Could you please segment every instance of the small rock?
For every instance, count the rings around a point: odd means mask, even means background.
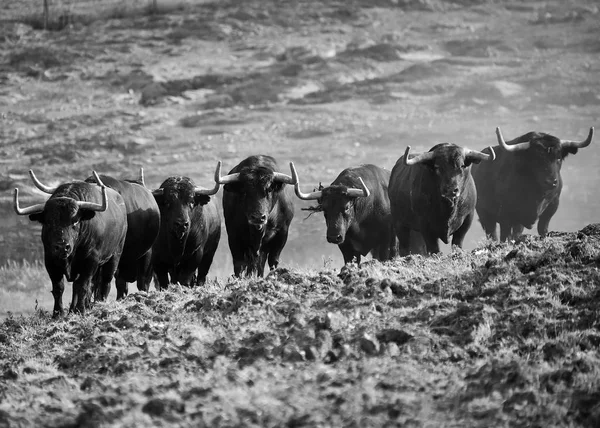
[[[392,342],[398,345],[402,345],[414,337],[413,336],[401,330],[395,329],[387,329],[382,331],[377,334],[377,338],[380,342],[387,343]]]
[[[369,355],[373,355],[378,353],[380,349],[380,345],[377,339],[368,334],[364,334],[360,340],[360,346],[363,351]]]
[[[212,95],[207,95],[205,103],[201,106],[205,109],[225,108],[233,106],[235,104],[233,99],[230,95],[226,94],[214,94]]]
[[[7,380],[17,380],[19,375],[18,374],[15,370],[11,369],[9,369],[5,371],[3,375],[3,378]]]
[[[328,312],[326,316],[326,328],[333,331],[340,330],[344,329],[347,324],[347,320],[345,316],[338,312]]]
[[[386,344],[385,349],[386,353],[391,357],[395,357],[399,355],[400,354],[400,350],[397,344],[393,342],[391,342]]]
[[[168,411],[170,412],[174,411],[182,414],[185,410],[185,406],[183,402],[177,400],[156,398],[151,398],[142,408],[142,412],[155,416],[160,416],[164,414]]]

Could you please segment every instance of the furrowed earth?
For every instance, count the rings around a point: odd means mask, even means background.
[[[46,197],[31,186],[28,169],[49,185],[87,177],[92,172],[134,178],[143,166],[148,187],[154,189],[169,175],[188,175],[200,186],[210,187],[218,159],[227,171],[250,154],[274,155],[284,173],[293,160],[305,191],[330,182],[346,167],[370,162],[391,169],[408,144],[418,153],[444,141],[479,150],[496,143],[494,128],[499,125],[508,140],[535,129],[567,139],[583,139],[600,118],[600,11],[596,1],[385,0],[158,1],[159,10],[152,13],[137,3],[51,2],[50,31],[41,31],[41,1],[6,0],[0,11],[0,318],[0,426],[413,426],[417,427],[600,426],[599,323],[600,211],[600,147],[596,141],[564,161],[562,202],[545,238],[529,235],[505,245],[486,241],[478,221],[467,234],[464,251],[446,248],[441,256],[400,258],[383,264],[375,261],[344,267],[339,249],[326,242],[323,216],[305,216],[309,203],[299,201],[279,268],[264,278],[234,279],[225,230],[205,287],[191,289],[172,286],[165,292],[138,293],[132,284],[127,299],[95,304],[89,314],[51,320],[51,285],[44,268],[39,226],[12,212],[12,189],[19,188],[23,204],[42,202]],[[68,306],[72,287],[67,285],[63,299]]]

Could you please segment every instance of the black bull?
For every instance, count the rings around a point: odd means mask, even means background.
[[[196,186],[190,178],[177,176],[168,178],[153,193],[160,208],[161,216],[161,225],[159,235],[153,248],[152,264],[160,290],[166,288],[170,282],[190,286],[204,283],[219,243],[221,232],[221,220],[214,202],[210,196],[216,194],[219,188],[218,182],[213,189],[204,189]],[[215,174],[217,178],[220,174],[220,161]]]
[[[428,152],[409,158],[410,146],[406,150],[405,155],[398,160],[392,171],[388,190],[394,227],[398,237],[400,255],[407,255],[410,250],[410,230],[420,232],[424,240],[428,253],[439,253],[439,239],[447,244],[452,234],[452,244],[461,247],[465,236],[472,223],[477,194],[470,170],[471,165],[493,157],[490,155],[446,143],[436,145]]]
[[[147,291],[152,278],[151,259],[151,249],[158,235],[160,226],[160,213],[159,208],[150,190],[146,188],[143,179],[143,172],[141,169],[139,180],[120,180],[104,175],[99,176],[106,186],[118,192],[123,198],[126,205],[128,229],[123,251],[115,278],[118,300],[128,295],[128,282],[136,282],[138,290]],[[95,182],[95,177],[89,177],[86,182]]]
[[[280,255],[287,241],[289,226],[294,216],[292,198],[284,184],[294,184],[291,177],[279,172],[275,159],[269,156],[259,155],[248,157],[237,165],[225,177],[220,177],[219,182],[224,185],[223,200],[223,209],[229,245],[233,260],[235,276],[244,274],[262,276],[267,259],[271,270],[278,266]]]
[[[64,291],[64,278],[73,283],[73,293],[70,309],[83,314],[91,301],[91,289],[93,277],[98,274],[101,290],[100,298],[106,298],[110,289],[110,283],[117,269],[123,248],[127,231],[126,208],[122,197],[115,190],[84,182],[72,182],[59,185],[46,202],[21,209],[18,202],[18,188],[14,192],[14,208],[18,215],[28,215],[32,221],[39,221],[42,225],[42,240],[44,247],[45,266],[51,280],[54,299],[53,317],[63,315],[62,295]]]
[[[372,164],[368,164],[344,169],[332,183],[326,187],[320,186],[319,190],[308,193],[301,192],[296,169],[292,166],[292,177],[296,181],[295,190],[298,197],[303,200],[316,200],[318,205],[307,209],[311,211],[323,211],[327,227],[326,237],[328,242],[338,245],[344,259],[344,263],[349,263],[355,260],[360,263],[361,257],[371,253],[373,258],[382,261],[389,260],[397,254],[397,240],[393,229],[388,191],[388,185],[391,172]]]
[[[562,163],[569,154],[576,154],[578,149],[586,147],[592,142],[594,129],[590,128],[589,134],[586,140],[580,141],[561,140],[549,134],[534,132],[530,132],[506,143],[498,127],[496,131],[499,145],[494,147],[498,156],[495,162],[482,164],[473,168],[473,176],[477,187],[478,197],[476,208],[480,221],[488,237],[497,239],[497,224],[500,224],[500,237],[502,241],[519,236],[525,227],[529,229],[538,221],[537,228],[539,234],[543,236],[548,232],[549,222],[558,209],[563,182],[560,173]]]

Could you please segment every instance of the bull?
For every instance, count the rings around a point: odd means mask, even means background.
[[[294,208],[292,198],[285,185],[295,184],[291,176],[278,172],[277,163],[273,157],[261,155],[247,157],[232,169],[227,176],[219,177],[219,183],[224,184],[223,201],[223,209],[230,251],[232,255],[235,275],[239,277],[244,274],[263,276],[265,264],[268,260],[270,270],[278,267],[280,255],[287,241],[289,227],[294,215]]]
[[[549,134],[537,132],[529,132],[508,142],[504,140],[500,128],[495,128],[499,145],[494,147],[498,154],[498,159],[492,163],[480,165],[473,169],[473,175],[479,196],[476,207],[479,219],[487,236],[497,241],[497,224],[500,224],[500,237],[502,241],[515,238],[522,234],[524,228],[531,229],[537,220],[538,235],[544,236],[548,232],[549,222],[558,209],[563,182],[560,172],[563,161],[570,154],[576,154],[580,148],[585,148],[591,144],[594,132],[593,126],[589,131],[588,137],[583,141],[562,140]]]
[[[100,287],[99,298],[104,299],[108,296],[112,279],[118,267],[127,232],[127,223],[125,202],[119,193],[105,186],[96,175],[98,185],[82,182],[72,182],[59,185],[46,202],[23,208],[19,206],[18,189],[14,190],[14,210],[19,215],[29,215],[30,220],[41,222],[45,266],[52,283],[52,293],[54,297],[53,318],[64,315],[62,297],[65,288],[64,279],[74,284],[70,310],[84,314],[91,301],[91,287],[94,276],[98,275]]]
[[[127,234],[123,250],[115,277],[118,300],[128,295],[128,287],[127,283],[136,281],[138,290],[147,291],[152,278],[151,263],[151,248],[158,234],[160,223],[160,213],[156,202],[152,194],[145,186],[143,175],[143,169],[140,169],[140,177],[135,180],[118,180],[110,176],[100,175],[102,182],[108,187],[116,191],[122,196],[125,203],[127,214]],[[36,187],[44,192],[52,194],[57,188],[44,185],[39,181],[31,170],[30,175]],[[91,176],[84,181],[95,184],[95,176]],[[97,287],[96,292],[101,288]]]
[[[350,263],[354,260],[360,264],[361,257],[370,253],[373,258],[382,261],[388,260],[396,256],[397,242],[393,229],[388,191],[388,185],[390,177],[390,171],[371,164],[344,169],[328,187],[319,186],[319,190],[308,193],[301,192],[297,172],[292,163],[291,168],[297,197],[303,200],[316,200],[318,205],[307,209],[314,212],[323,212],[327,228],[326,237],[328,242],[337,245],[342,253],[345,264]]]
[[[439,239],[447,245],[452,235],[452,245],[462,247],[463,240],[472,223],[477,195],[476,189],[471,173],[471,165],[482,161],[493,160],[495,155],[493,151],[488,154],[461,147],[454,144],[443,143],[436,145],[425,153],[410,158],[410,145],[406,150],[404,155],[397,162],[392,171],[388,190],[394,227],[398,238],[400,255],[407,255],[410,250],[410,230],[421,233],[428,253],[439,253]]]
[[[198,188],[190,178],[178,176],[167,177],[157,190],[152,191],[160,210],[161,218],[160,231],[152,251],[152,264],[159,289],[165,289],[170,282],[190,286],[204,283],[212,262],[220,240],[221,230],[221,221],[216,205],[211,196],[217,193],[220,187],[217,181],[213,189]],[[215,173],[216,177],[220,176],[221,163],[219,162]]]

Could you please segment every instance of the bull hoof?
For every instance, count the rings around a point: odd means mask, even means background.
[[[52,318],[54,319],[58,319],[63,317],[64,316],[64,312],[61,308],[61,310],[55,310],[54,309]]]

